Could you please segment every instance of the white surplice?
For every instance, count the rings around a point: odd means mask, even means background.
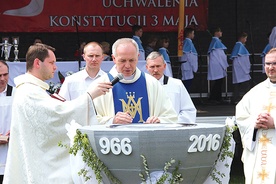
[[[70,159],[69,154],[67,149],[59,147],[58,144],[60,141],[64,144],[69,144],[69,139],[66,134],[65,124],[76,118],[81,125],[90,125],[98,123],[96,118],[92,100],[88,94],[84,94],[75,100],[63,102],[50,97],[45,90],[48,88],[48,84],[29,74],[25,74],[14,79],[17,89],[14,99],[12,112],[11,135],[4,180],[4,184],[57,184],[64,183],[68,184],[73,182],[71,174]]]
[[[8,134],[7,133],[10,129],[11,118],[11,114],[12,106],[13,96],[3,96],[1,97],[0,98],[0,134],[4,135]],[[8,149],[8,143],[6,144],[0,144],[0,175],[4,175],[4,173],[6,162],[7,155]]]
[[[215,80],[223,78],[227,76],[227,67],[229,66],[227,62],[227,57],[223,49],[213,49],[209,54],[208,59],[209,57],[208,69],[207,80]]]
[[[175,110],[178,115],[178,122],[185,123],[195,123],[196,117],[196,109],[191,99],[189,94],[183,84],[181,80],[169,77],[168,80],[167,84],[164,85],[163,80],[164,82],[164,74],[159,80],[159,81],[163,86],[172,103]]]
[[[250,73],[251,65],[249,58],[250,57],[246,55],[244,56],[235,57],[233,60],[232,71],[232,83],[234,84],[241,83],[247,81],[251,79]]]
[[[193,53],[184,53],[183,57],[182,55],[182,60],[187,62],[182,63],[181,66],[182,76],[182,80],[189,80],[194,78],[194,73],[197,72],[198,68],[198,56]]]
[[[255,141],[253,141],[253,135],[255,123],[259,114],[263,112],[270,112],[271,116],[276,120],[276,99],[271,99],[271,92],[276,91],[276,87],[267,79],[256,86],[249,91],[238,104],[236,107],[236,120],[241,136],[243,147],[243,151],[242,160],[244,164],[244,171],[246,182],[246,184],[260,184],[258,183],[274,184],[276,180],[275,176],[276,168],[275,160],[276,150],[276,133],[275,129],[267,129],[269,130],[259,129],[257,132]]]

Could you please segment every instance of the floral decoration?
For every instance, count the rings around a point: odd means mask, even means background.
[[[59,71],[58,70],[58,75],[60,82],[57,83],[49,82],[49,90],[47,90],[48,92],[52,94],[57,93],[58,93],[65,79],[64,75]],[[71,75],[75,72],[69,71],[68,71],[65,73],[66,77]]]

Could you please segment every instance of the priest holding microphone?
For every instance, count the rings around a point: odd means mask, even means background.
[[[93,102],[95,98],[108,92],[112,87],[110,82],[94,83],[94,86],[89,86],[86,92],[75,100],[65,102],[51,97],[46,91],[50,87],[45,81],[53,77],[56,69],[56,59],[53,47],[43,44],[36,44],[29,47],[26,56],[27,73],[17,77],[14,81],[16,85],[17,91],[14,98],[12,113],[12,119],[10,131],[10,141],[9,149],[4,177],[4,184],[34,183],[44,184],[55,183],[73,183],[70,164],[70,156],[67,149],[57,147],[60,141],[69,145],[69,139],[66,134],[65,124],[71,122],[74,118],[82,125],[89,125],[98,124]]]

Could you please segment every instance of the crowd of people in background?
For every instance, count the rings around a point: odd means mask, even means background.
[[[227,57],[226,53],[229,49],[221,42],[222,35],[222,31],[220,27],[214,27],[211,31],[212,38],[209,47],[207,54],[207,66],[208,64],[207,79],[210,84],[210,88],[208,100],[206,103],[214,105],[224,103],[224,100],[222,96],[224,83],[227,76],[227,72],[229,65],[232,65],[232,78],[233,90],[231,103],[236,104],[250,88],[251,81],[250,72],[251,70],[250,55],[246,48],[246,40],[248,36],[245,32],[241,32],[238,36],[237,41],[229,57]],[[169,74],[165,72],[169,77],[174,77],[172,67],[171,57],[169,49],[170,39],[164,35],[160,37],[158,34],[148,33],[144,39],[143,36],[143,27],[139,25],[134,25],[131,27],[132,33],[132,39],[138,44],[139,50],[139,60],[146,60],[147,57],[151,52],[156,51],[162,55],[167,64],[167,70],[169,70]],[[190,93],[194,87],[192,82],[198,70],[198,56],[197,49],[193,42],[196,32],[193,26],[189,26],[184,30],[183,51],[183,56],[179,59],[181,75],[176,77],[181,79],[187,91]],[[100,44],[104,53],[104,57],[103,61],[112,61],[110,43],[106,41],[102,41]],[[87,43],[86,41],[82,41],[74,53],[74,59],[81,61],[86,60],[83,58],[84,52],[84,47]],[[272,47],[268,43],[261,56],[264,63],[265,53]],[[42,38],[36,37],[34,42],[42,43]],[[242,63],[246,58],[247,61]],[[263,74],[264,72],[264,66],[263,68]]]
[[[232,83],[233,89],[231,101],[232,104],[237,104],[242,97],[251,87],[251,68],[250,55],[246,47],[246,43],[248,34],[244,32],[239,33],[237,36],[237,41],[232,50],[231,55],[227,56],[227,50],[231,50],[223,44],[221,39],[223,35],[222,31],[220,27],[214,27],[210,33],[212,37],[207,54],[207,79],[210,84],[210,89],[207,104],[215,105],[224,103],[223,95],[223,89],[226,82],[225,80],[228,75],[229,67],[232,64]],[[193,87],[192,82],[198,70],[198,55],[196,47],[193,42],[196,33],[194,28],[191,26],[184,29],[183,51],[183,55],[178,61],[181,65],[181,76],[176,76],[181,79],[187,91],[190,93]],[[150,53],[156,51],[162,55],[167,64],[167,68],[171,68],[171,58],[169,48],[170,39],[166,36],[158,37],[158,35],[150,34],[144,39],[145,43],[142,42],[143,30],[142,26],[135,25],[132,29],[133,33],[133,38],[137,43],[139,47],[140,56],[147,58]],[[264,57],[266,52],[272,47],[269,44],[263,51],[262,57]]]

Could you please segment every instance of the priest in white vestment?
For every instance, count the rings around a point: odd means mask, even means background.
[[[123,74],[124,78],[114,85],[112,90],[110,93],[106,94],[104,98],[100,97],[94,100],[96,110],[98,119],[101,124],[119,124],[142,123],[172,123],[177,122],[177,115],[170,100],[167,96],[159,82],[154,78],[148,74],[140,71],[136,66],[138,61],[139,49],[137,44],[133,39],[123,38],[115,42],[112,47],[112,57],[115,65],[108,74],[107,74],[96,80],[103,81],[112,81],[119,73]]]
[[[248,92],[236,106],[236,121],[238,125],[242,140],[243,150],[242,160],[244,164],[244,172],[246,181],[246,184],[258,184],[262,183],[269,184],[275,184],[276,180],[275,174],[276,170],[275,158],[276,152],[276,137],[275,124],[274,120],[276,116],[276,50],[275,48],[270,50],[265,57],[265,71],[268,79],[257,85]]]
[[[158,52],[151,52],[148,56],[146,60],[147,62],[146,67],[149,73],[158,80],[163,87],[170,99],[176,112],[178,113],[178,122],[185,123],[195,123],[196,117],[196,109],[191,99],[189,94],[183,84],[181,80],[166,76],[164,73],[166,67],[166,63],[162,55]]]
[[[4,179],[4,184],[50,184],[73,183],[70,165],[70,156],[67,149],[59,147],[58,144],[60,141],[64,144],[69,144],[69,139],[66,134],[65,124],[70,122],[76,118],[80,124],[87,125],[98,124],[96,117],[92,99],[107,92],[111,87],[110,83],[105,83],[97,84],[95,88],[88,87],[87,92],[75,100],[63,102],[61,98],[57,99],[50,97],[46,90],[50,87],[44,81],[53,77],[54,73],[57,68],[55,63],[56,59],[54,52],[54,48],[43,44],[31,45],[26,55],[27,73],[16,78],[15,81],[17,92],[14,97],[10,135],[10,142]]]

